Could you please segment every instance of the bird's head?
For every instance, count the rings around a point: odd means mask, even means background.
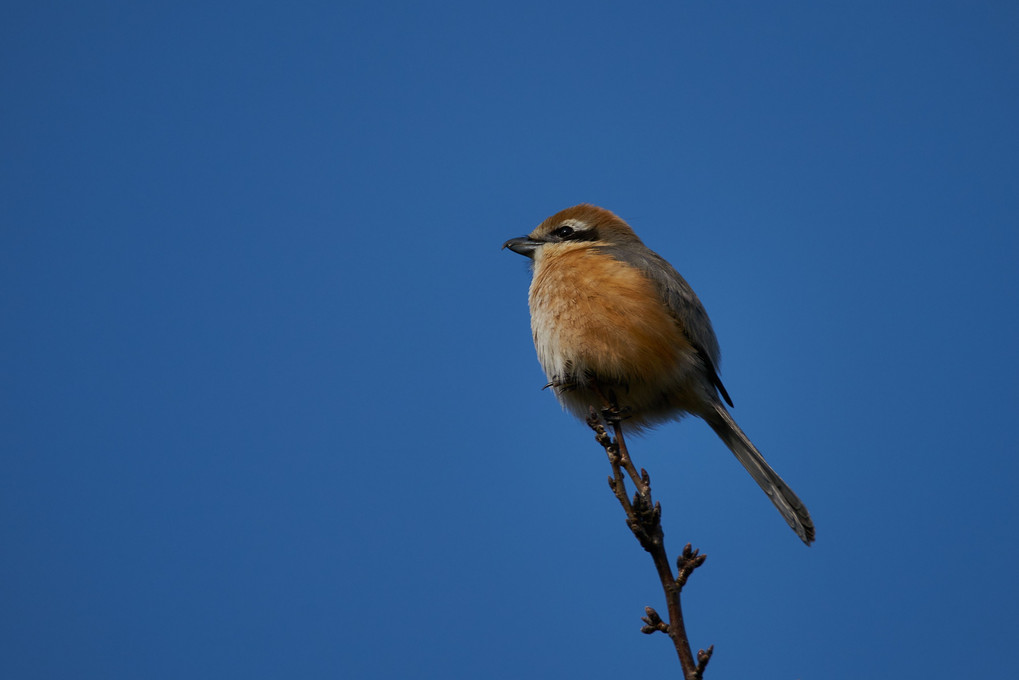
[[[592,245],[615,245],[642,244],[640,240],[630,227],[620,218],[612,212],[590,204],[580,204],[561,211],[546,219],[527,236],[510,239],[501,246],[533,259],[546,247],[554,248],[564,244],[588,242]]]

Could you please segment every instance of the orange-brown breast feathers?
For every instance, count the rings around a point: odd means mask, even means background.
[[[536,263],[529,295],[534,339],[540,361],[550,380],[583,379],[586,373],[608,383],[640,381],[656,382],[685,365],[694,351],[675,318],[661,300],[654,284],[637,269],[600,251],[592,243],[563,243],[546,248]]]

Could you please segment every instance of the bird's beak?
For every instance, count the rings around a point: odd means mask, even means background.
[[[534,253],[536,249],[543,245],[543,242],[532,239],[529,237],[525,236],[511,239],[507,241],[503,244],[502,248],[508,248],[514,252],[533,259]]]

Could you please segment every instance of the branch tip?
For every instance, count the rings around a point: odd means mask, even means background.
[[[713,645],[710,645],[707,650],[700,649],[697,654],[697,660],[696,677],[701,678],[705,669],[713,654]]]
[[[641,632],[645,634],[652,634],[655,632],[660,632],[669,633],[669,626],[664,622],[653,608],[649,607],[645,607],[646,616],[641,618],[645,625],[641,628]]]
[[[675,580],[678,586],[682,588],[694,570],[703,565],[706,559],[706,554],[702,554],[688,543],[684,548],[681,555],[676,561],[678,573]]]

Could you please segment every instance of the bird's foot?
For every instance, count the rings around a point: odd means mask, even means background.
[[[579,383],[571,380],[567,380],[558,378],[554,378],[541,389],[553,388],[558,393],[560,393],[573,390],[579,388]]]

